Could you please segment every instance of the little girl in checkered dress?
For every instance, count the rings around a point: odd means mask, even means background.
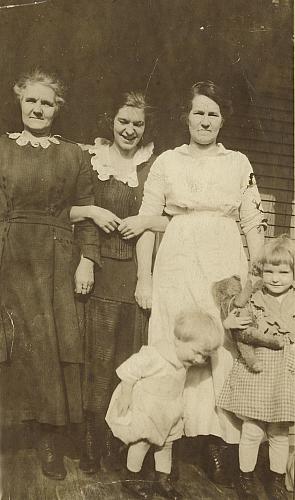
[[[269,444],[270,475],[266,487],[269,497],[274,500],[287,499],[284,483],[289,448],[288,439],[289,427],[295,420],[295,304],[294,271],[295,245],[288,237],[284,235],[266,244],[259,255],[254,268],[262,278],[263,288],[253,293],[247,307],[248,315],[246,319],[235,315],[233,310],[224,321],[224,327],[229,329],[246,328],[254,318],[262,332],[270,330],[284,340],[283,346],[279,351],[263,347],[256,347],[256,357],[262,364],[262,371],[258,373],[250,370],[240,354],[237,358],[218,399],[218,406],[235,414],[243,420],[241,438],[239,446],[239,457],[240,471],[237,483],[237,492],[243,500],[258,500],[253,472],[256,465],[259,447],[266,434]]]

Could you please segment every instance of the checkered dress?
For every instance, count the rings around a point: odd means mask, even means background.
[[[266,422],[274,422],[295,421],[295,292],[293,287],[281,303],[274,298],[260,291],[253,295],[251,302],[253,311],[258,321],[259,326],[264,328],[266,322],[272,326],[277,325],[277,335],[284,335],[285,345],[283,349],[277,351],[261,347],[256,349],[256,355],[263,365],[263,372],[255,373],[249,370],[241,356],[237,358],[218,399],[217,405],[236,414]]]

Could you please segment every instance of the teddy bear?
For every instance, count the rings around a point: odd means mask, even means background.
[[[229,312],[235,309],[237,315],[249,316],[252,317],[252,323],[244,330],[233,330],[232,332],[237,344],[238,349],[248,368],[254,372],[263,372],[262,363],[257,358],[255,352],[255,347],[264,347],[275,350],[279,350],[283,348],[284,342],[282,338],[275,335],[271,327],[264,332],[258,329],[258,324],[252,313],[250,308],[247,308],[251,295],[262,288],[262,280],[257,280],[253,282],[253,278],[249,276],[243,289],[242,288],[239,276],[233,276],[214,283],[212,292],[215,302],[220,311],[222,321],[228,316]]]

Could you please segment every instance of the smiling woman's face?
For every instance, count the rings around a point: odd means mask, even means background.
[[[118,148],[124,151],[129,151],[136,150],[139,143],[142,138],[145,128],[145,114],[143,109],[131,106],[124,106],[120,108],[114,119],[114,126],[113,130],[114,136],[114,141]]]
[[[20,103],[21,104],[22,120],[24,125],[24,129],[36,135],[48,135],[51,129],[52,123],[56,114],[58,107],[56,103],[55,94],[54,90],[47,86],[41,83],[32,83],[27,85],[23,92]]]

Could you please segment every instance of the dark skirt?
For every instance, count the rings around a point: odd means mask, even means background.
[[[14,329],[14,335],[11,356],[8,360],[0,363],[0,379],[1,383],[0,406],[0,420],[2,425],[16,424],[28,420],[34,420],[40,423],[55,425],[64,425],[70,422],[77,423],[82,422],[81,379],[81,364],[60,362],[57,343],[55,339],[45,338],[44,331],[40,329],[38,338],[34,339],[15,322]]]
[[[16,424],[26,420],[30,420],[53,425],[64,425],[69,422],[78,423],[82,421],[81,369],[83,359],[81,334],[79,330],[75,307],[71,264],[72,260],[71,233],[69,232],[68,241],[60,230],[41,224],[11,224],[9,231],[9,238],[6,242],[0,266],[1,298],[0,339],[4,343],[0,365],[0,422],[5,425]],[[59,239],[54,239],[52,235],[54,230],[58,231]]]
[[[147,343],[147,337],[149,313],[139,308],[136,304],[104,299],[92,296],[87,302],[85,310],[85,354],[84,401],[84,409],[99,414],[104,418],[114,389],[119,381],[115,371],[118,366],[134,353],[138,351],[142,345]]]

